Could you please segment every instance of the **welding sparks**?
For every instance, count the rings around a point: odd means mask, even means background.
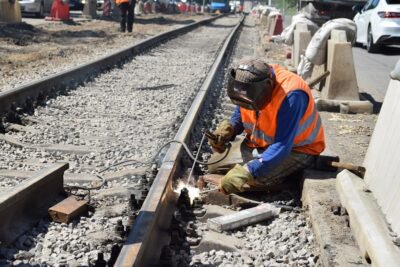
[[[183,188],[187,188],[191,203],[191,204],[193,203],[193,199],[197,197],[200,197],[200,189],[189,185],[183,182],[184,181],[179,181],[177,187],[173,191],[179,194]]]

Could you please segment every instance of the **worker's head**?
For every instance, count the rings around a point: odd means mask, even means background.
[[[243,58],[239,63],[237,67],[231,70],[228,86],[228,95],[231,99],[233,103],[245,108],[253,110],[261,110],[266,103],[270,102],[272,96],[272,92],[275,86],[275,75],[272,67],[260,59],[248,58]]]

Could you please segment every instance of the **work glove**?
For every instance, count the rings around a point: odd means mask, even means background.
[[[226,147],[226,143],[230,141],[233,138],[234,134],[234,129],[233,127],[228,120],[223,120],[217,128],[213,133],[214,134],[216,138],[215,139],[209,138],[208,139],[209,144],[213,149],[215,151],[219,153],[223,153],[225,151]]]
[[[225,176],[221,178],[219,189],[224,193],[227,194],[240,192],[244,192],[244,188],[243,188],[245,184],[253,184],[254,180],[253,176],[250,173],[246,168],[238,164],[236,164]]]

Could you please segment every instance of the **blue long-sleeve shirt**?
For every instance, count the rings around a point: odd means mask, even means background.
[[[269,146],[262,154],[260,159],[253,160],[247,163],[248,168],[253,177],[260,177],[267,176],[273,168],[283,161],[290,153],[293,147],[294,140],[299,123],[308,105],[308,97],[306,93],[300,90],[294,90],[296,91],[291,91],[283,101],[277,115],[277,127],[274,139],[274,143]],[[235,134],[240,134],[245,130],[241,119],[240,108],[237,106],[232,116],[230,121],[235,130]]]

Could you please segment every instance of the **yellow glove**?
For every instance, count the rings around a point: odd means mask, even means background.
[[[242,192],[244,191],[243,186],[250,183],[251,184],[254,180],[253,176],[252,176],[246,168],[238,164],[237,164],[221,179],[220,186],[221,191],[227,194],[233,193]]]
[[[233,127],[228,120],[223,120],[217,128],[213,133],[215,135],[216,139],[214,139],[208,138],[209,145],[213,148],[213,150],[219,153],[223,153],[225,151],[226,147],[226,143],[231,140],[234,135],[234,129]]]

